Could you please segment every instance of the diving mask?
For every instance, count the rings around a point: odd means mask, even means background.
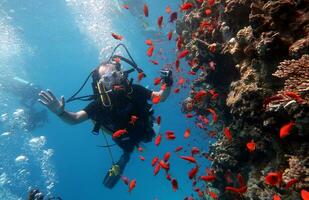
[[[114,88],[114,86],[118,85],[122,85],[125,78],[124,75],[125,74],[121,71],[115,71],[117,70],[109,72],[108,72],[101,76],[99,82],[102,83],[105,88],[106,92],[111,92]]]

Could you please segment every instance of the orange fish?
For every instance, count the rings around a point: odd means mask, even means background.
[[[190,162],[195,163],[196,163],[196,161],[194,157],[190,156],[181,156],[179,157]]]
[[[163,16],[159,16],[157,22],[159,28],[162,28],[163,18]]]
[[[139,156],[141,161],[144,161],[145,160],[144,156]]]
[[[150,57],[153,55],[154,47],[155,46],[150,46],[147,50],[147,55]]]
[[[145,43],[149,46],[153,46],[153,43],[151,39],[147,39]]]
[[[160,159],[159,164],[161,167],[162,168],[166,170],[169,170],[169,165],[168,164],[163,161],[165,160],[161,160]]]
[[[188,127],[185,131],[184,136],[184,138],[186,138],[190,137],[190,129]]]
[[[177,84],[179,85],[183,85],[185,81],[186,80],[182,77],[179,78],[181,79],[179,79]]]
[[[194,100],[198,102],[202,101],[203,99],[207,94],[207,92],[205,90],[201,89],[201,90],[195,93],[194,96]]]
[[[193,5],[192,3],[185,3],[181,5],[180,9],[181,11],[185,11],[190,9],[194,6]]]
[[[288,123],[283,125],[280,129],[280,138],[283,138],[289,135],[291,130],[292,130],[293,126],[294,128],[295,123],[291,121],[291,122]]]
[[[292,179],[290,180],[286,183],[285,190],[286,188],[286,190],[290,188],[290,187],[300,181],[297,179]]]
[[[138,118],[137,116],[133,115],[132,114],[131,119],[129,123],[133,125],[134,125]]]
[[[174,151],[175,152],[181,151],[183,148],[182,146],[178,146]]]
[[[158,65],[160,63],[158,61],[154,60],[150,60],[151,63],[155,65]]]
[[[160,170],[161,169],[161,165],[158,164],[158,166],[157,164],[154,170],[154,176],[156,176]]]
[[[127,191],[131,192],[135,187],[136,185],[136,181],[134,178],[132,181],[131,179],[129,186],[129,190]]]
[[[168,14],[171,13],[171,9],[170,6],[167,6],[165,10],[167,14],[168,12]]]
[[[200,176],[200,180],[201,179],[206,182],[212,182],[216,180],[216,176],[210,175],[206,176]]]
[[[304,101],[299,94],[292,92],[286,92],[284,93],[287,97],[288,96],[294,99],[299,103],[305,102]]]
[[[196,167],[192,168],[189,172],[188,174],[189,178],[190,179],[194,178],[198,172],[198,168],[199,169],[197,165]]]
[[[161,121],[161,116],[158,116],[156,119],[157,124],[160,125]]]
[[[246,144],[246,146],[249,152],[251,152],[255,151],[256,147],[256,144],[253,139],[251,141]]]
[[[301,196],[303,200],[309,200],[309,192],[307,190],[303,189],[301,191]]]
[[[282,173],[276,172],[269,172],[265,178],[265,183],[273,186],[278,185],[280,185],[282,181]]]
[[[141,152],[143,152],[143,148],[142,147],[138,147],[138,151]]]
[[[179,60],[185,57],[189,54],[189,50],[186,49],[184,50],[178,55],[177,59]]]
[[[180,88],[175,88],[174,90],[174,94],[175,92],[176,94],[180,92]]]
[[[171,155],[171,153],[170,152],[166,152],[164,156],[164,160],[166,163],[169,159]]]
[[[186,116],[186,118],[192,118],[193,116],[193,114],[189,113],[187,113]]]
[[[216,200],[218,199],[218,195],[214,192],[213,192],[208,189],[207,190],[206,192],[210,195],[209,196]]]
[[[172,31],[170,31],[167,36],[168,40],[171,40],[172,38]]]
[[[152,160],[152,166],[154,166],[158,163],[159,159],[156,155]]]
[[[162,78],[158,77],[154,79],[154,85],[156,85],[160,84],[161,80],[161,79]]]
[[[175,61],[176,71],[179,72],[180,71],[179,67],[180,63],[178,59]]]
[[[160,144],[162,137],[160,133],[156,138],[155,141],[155,145],[158,146]]]
[[[215,0],[208,0],[208,4],[209,6],[213,6],[215,2]]]
[[[129,9],[129,6],[126,4],[125,3],[122,7],[126,9]]]
[[[166,131],[165,133],[166,137],[168,140],[172,140],[176,138],[176,137],[173,131]]]
[[[240,186],[241,187],[245,186],[246,184],[243,177],[239,172],[237,175],[237,179]]]
[[[117,131],[113,133],[112,137],[115,138],[121,137],[123,135],[127,133],[128,133],[126,129],[119,129],[121,130],[117,130]]]
[[[161,98],[161,96],[159,95],[153,95],[152,102],[154,104],[158,104],[160,102]]]
[[[206,16],[210,16],[212,12],[211,9],[206,9],[205,12]]]
[[[216,123],[218,119],[218,115],[216,113],[214,109],[210,108],[206,109],[212,114],[213,122],[214,123]]]
[[[169,22],[172,23],[176,20],[177,20],[178,15],[177,12],[174,12],[170,14],[170,17]]]
[[[172,179],[171,182],[174,193],[178,188],[178,183],[176,179]]]
[[[280,196],[276,194],[274,194],[273,199],[274,200],[281,200]]]
[[[121,176],[121,178],[126,185],[130,184],[129,183],[129,179],[127,177],[123,176]]]
[[[228,191],[229,191],[240,194],[245,193],[247,190],[247,186],[245,186],[238,188],[233,187],[229,186],[225,187],[225,190]]]
[[[138,74],[138,81],[141,81],[145,76],[146,75],[142,72],[141,72],[139,73]]]
[[[143,10],[145,17],[148,17],[149,15],[149,10],[147,4],[144,4]]]
[[[201,152],[200,151],[197,147],[192,147],[191,152],[191,154],[192,156],[197,154]]]
[[[167,180],[171,181],[172,179],[170,174],[167,174],[166,176]]]
[[[122,40],[123,38],[123,36],[115,34],[116,33],[111,33],[112,37],[117,40]]]
[[[224,130],[224,134],[227,139],[231,142],[232,140],[232,134],[229,128],[230,127],[226,127]]]

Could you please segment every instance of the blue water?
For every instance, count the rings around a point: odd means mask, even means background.
[[[118,183],[114,189],[110,190],[103,187],[102,180],[111,163],[106,149],[96,147],[96,145],[104,145],[103,135],[95,136],[91,134],[92,125],[90,121],[74,126],[65,124],[48,111],[48,122],[43,126],[30,131],[23,128],[23,112],[18,112],[22,107],[17,96],[9,92],[1,94],[0,114],[2,118],[0,126],[0,199],[25,199],[30,188],[36,187],[51,195],[60,196],[65,200],[134,199],[138,200],[153,199],[181,199],[194,193],[187,173],[194,166],[182,160],[176,154],[172,153],[170,170],[172,177],[178,180],[179,190],[174,193],[170,182],[166,180],[165,175],[162,170],[157,176],[153,176],[153,169],[151,165],[152,158],[157,155],[162,157],[166,151],[173,151],[179,144],[189,149],[186,145],[197,146],[202,150],[207,150],[209,141],[205,139],[203,131],[195,127],[193,119],[188,119],[181,113],[179,104],[189,93],[188,89],[183,88],[179,94],[172,93],[167,101],[154,106],[156,116],[162,115],[161,133],[170,130],[174,130],[178,138],[174,141],[168,141],[164,139],[159,147],[155,146],[153,142],[143,145],[145,152],[141,153],[135,151],[124,173],[128,177],[137,181],[136,188],[128,194],[128,186],[122,182]],[[29,0],[25,1],[17,0],[1,0],[0,5],[0,25],[1,29],[0,38],[0,72],[10,77],[17,76],[41,86],[43,89],[50,88],[59,98],[62,94],[67,98],[77,90],[91,70],[95,67],[110,54],[112,49],[118,42],[111,37],[111,31],[124,36],[122,43],[127,45],[132,55],[148,76],[140,82],[143,86],[147,86],[151,89],[159,89],[153,86],[153,79],[159,76],[159,70],[165,64],[175,62],[175,42],[166,40],[166,34],[171,30],[175,30],[175,25],[166,23],[168,16],[165,12],[165,6],[170,5],[173,11],[178,9],[180,1],[144,1],[149,5],[150,14],[149,18],[134,16],[127,10],[117,8],[117,1],[105,0],[61,0],[45,1]],[[146,53],[147,47],[144,40],[153,37],[161,38],[164,43],[156,45],[156,50],[163,48],[166,60],[160,62],[160,66],[155,66],[150,63]],[[66,105],[66,110],[77,111],[85,107],[88,103],[82,102],[76,102]],[[161,32],[161,37],[156,24],[158,15],[164,15],[165,28]],[[200,173],[204,173],[205,168],[209,164],[205,159],[199,158]],[[185,140],[182,135],[188,126],[191,130],[191,137]],[[142,24],[147,22],[156,32],[145,31]],[[118,147],[113,147],[113,156],[117,158],[120,154]],[[91,93],[91,88],[89,83],[82,94]],[[138,8],[142,8],[143,2],[136,0],[135,4]],[[175,81],[180,76],[186,76],[184,72],[179,74],[175,73]],[[182,66],[186,71],[189,67],[183,61]],[[143,155],[146,159],[143,163],[138,156]],[[42,105],[36,104],[36,109],[44,109]],[[190,155],[189,151],[180,155]],[[9,126],[13,123],[17,126]],[[173,39],[177,38],[175,33]]]

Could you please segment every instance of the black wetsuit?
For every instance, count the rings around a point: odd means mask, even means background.
[[[121,147],[124,151],[129,153],[133,151],[135,146],[137,146],[141,141],[145,142],[149,142],[154,137],[155,133],[152,128],[152,125],[149,121],[150,114],[149,113],[151,106],[147,101],[151,99],[152,91],[140,85],[133,84],[132,86],[133,90],[131,94],[128,95],[129,97],[123,95],[119,96],[115,96],[111,98],[112,108],[108,107],[103,107],[100,101],[96,100],[87,105],[83,110],[87,113],[89,118],[97,122],[106,129],[112,132],[114,132],[120,129],[125,129],[129,132],[118,138],[114,138],[115,143]],[[132,115],[138,116],[138,118],[135,124],[130,124],[130,120]]]

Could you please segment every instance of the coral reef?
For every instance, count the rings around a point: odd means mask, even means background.
[[[182,19],[177,22],[177,31],[182,39],[183,44],[182,48],[191,51],[187,57],[189,61],[195,60],[198,65],[191,68],[197,73],[198,77],[192,84],[192,93],[190,98],[194,99],[196,91],[214,91],[219,95],[215,102],[205,96],[203,103],[195,104],[191,107],[195,112],[206,117],[210,113],[209,108],[215,109],[224,124],[218,125],[216,129],[221,129],[221,134],[216,135],[217,141],[211,145],[209,154],[212,159],[212,167],[215,171],[217,179],[211,185],[220,191],[219,199],[272,199],[275,193],[285,199],[300,199],[300,189],[309,189],[309,62],[309,0],[274,0],[270,1],[262,0],[248,0],[204,1],[200,3],[190,0],[197,8],[186,11]],[[236,179],[238,172],[243,176],[246,182],[246,190],[227,191],[227,186],[238,188],[240,186],[235,182],[227,181],[226,173],[230,171],[230,179]],[[265,182],[265,178],[269,172],[275,172],[281,175],[283,180],[277,185],[270,185]],[[254,141],[256,146],[253,152],[249,151],[246,146],[249,141]],[[283,128],[290,123],[290,128],[283,137]],[[228,138],[225,132],[228,126],[233,139]],[[288,187],[289,181],[294,179],[295,183]]]

